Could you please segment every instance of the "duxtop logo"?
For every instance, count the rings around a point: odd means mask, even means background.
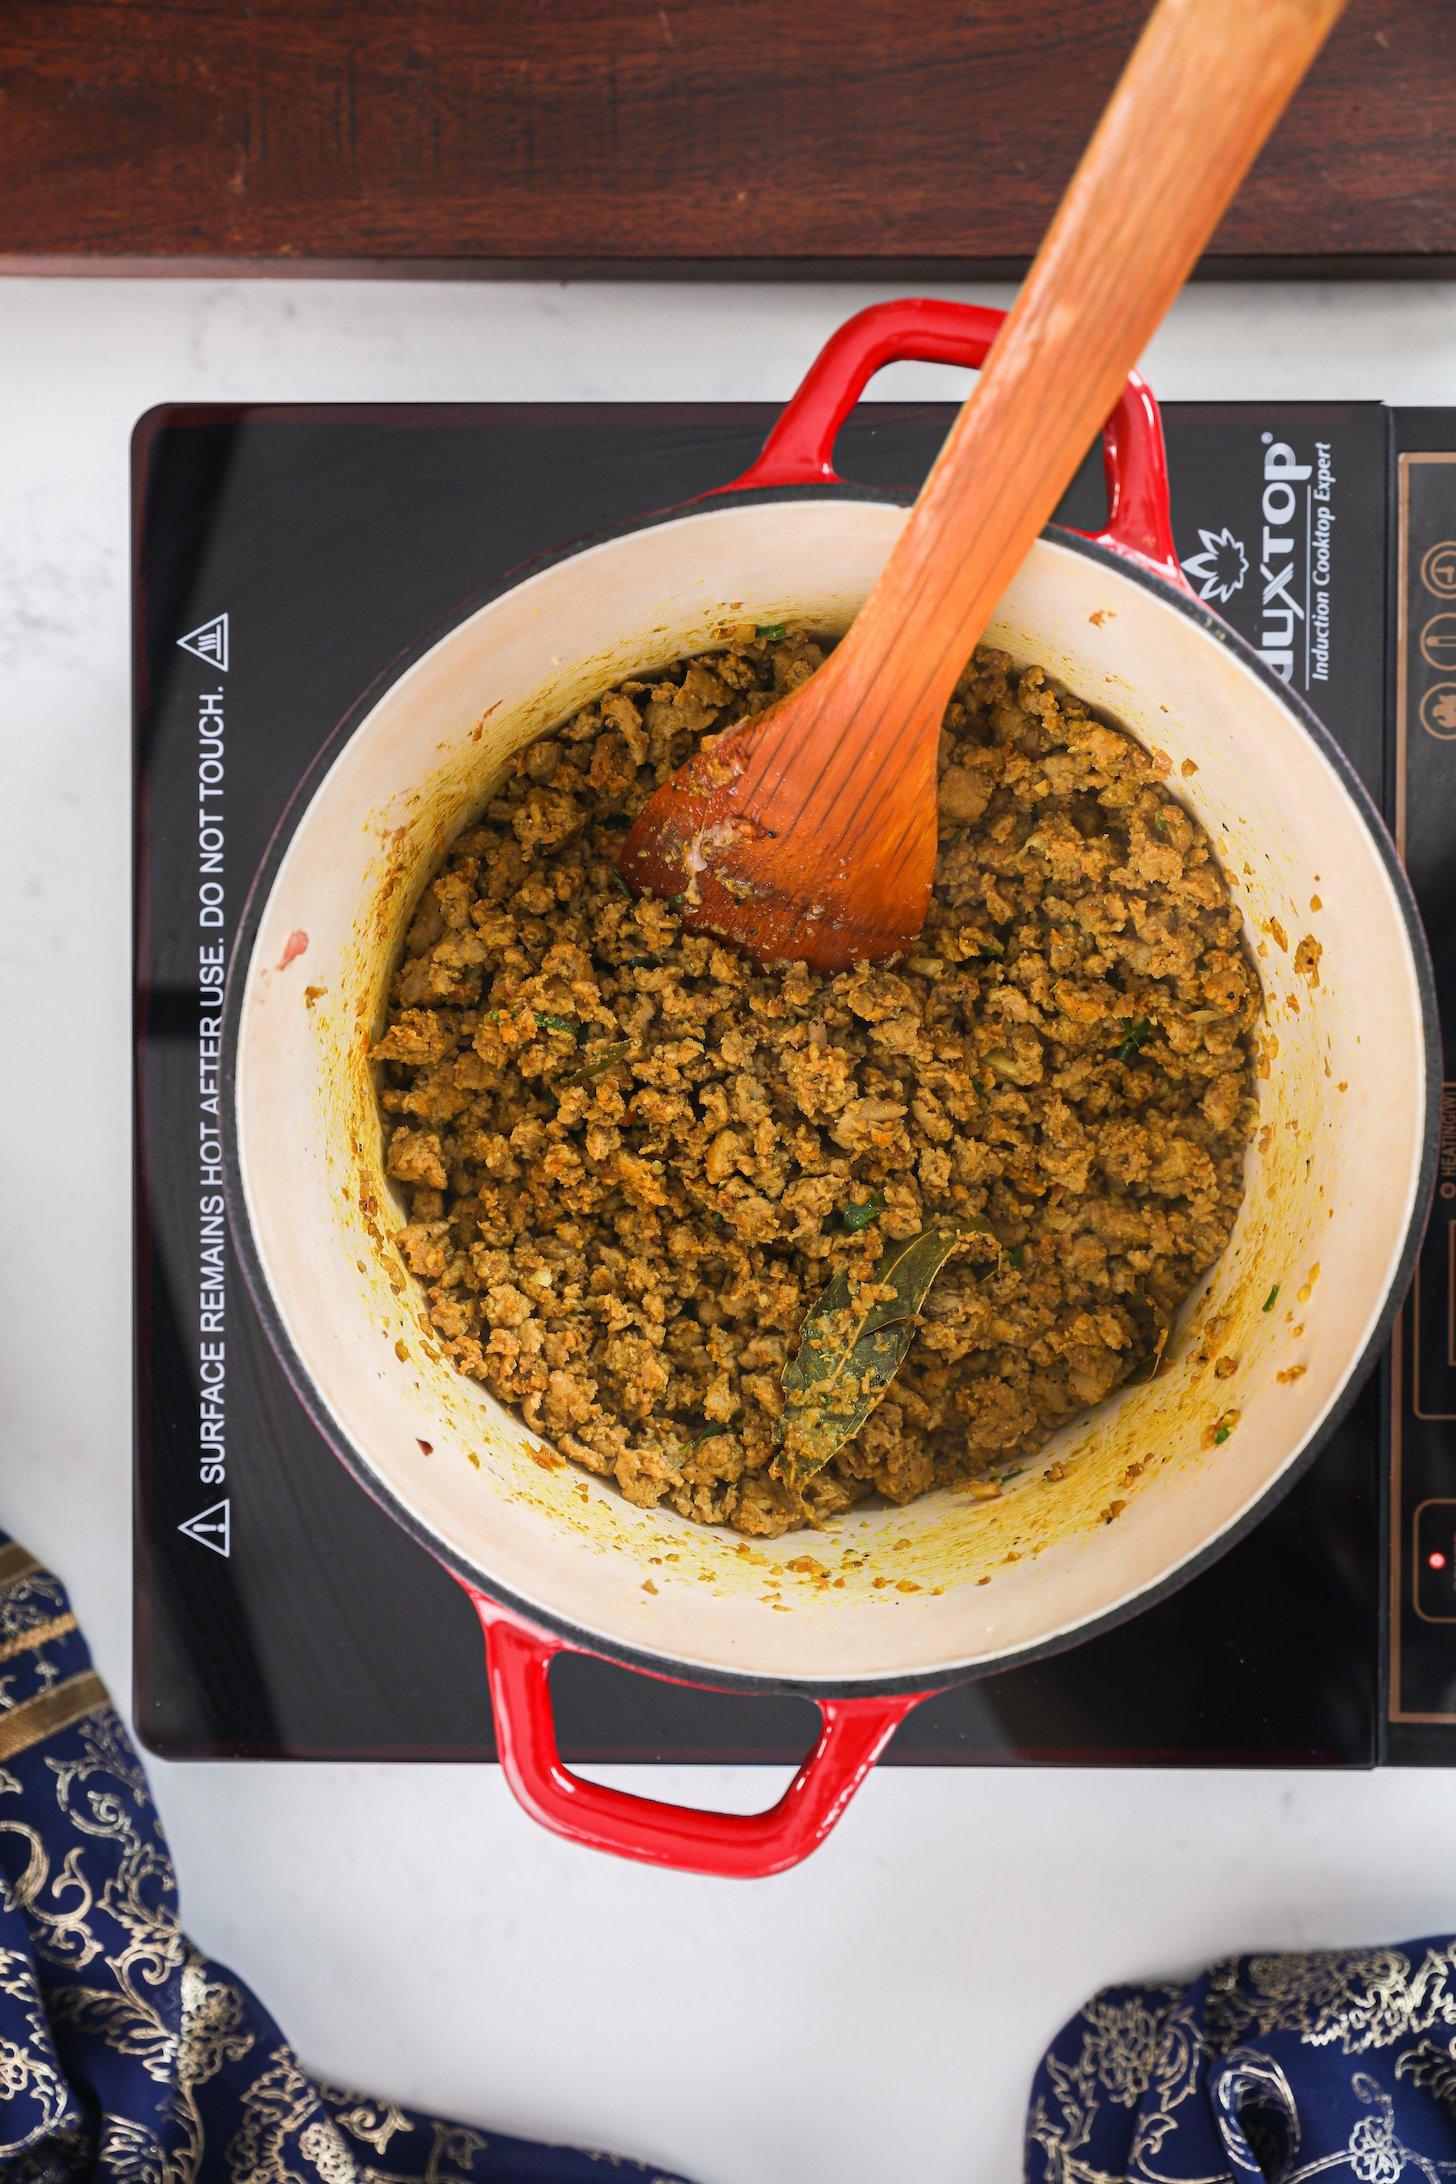
[[[1294,449],[1266,432],[1260,435],[1264,444],[1260,567],[1261,615],[1258,648],[1266,664],[1286,682],[1293,682],[1302,650],[1306,681],[1310,664],[1308,626],[1312,527],[1310,482],[1314,466],[1297,461]],[[1323,580],[1328,583],[1328,519],[1324,527]],[[1332,477],[1326,461],[1322,474],[1322,499],[1327,500]],[[1324,594],[1326,652],[1328,624],[1328,592]]]
[[[1182,568],[1196,584],[1201,598],[1225,603],[1240,590],[1248,574],[1249,559],[1242,541],[1226,526],[1216,532],[1199,526],[1200,552],[1183,560]]]
[[[1263,431],[1257,509],[1241,514],[1241,535],[1230,526],[1198,529],[1199,549],[1181,562],[1182,569],[1203,600],[1222,607],[1238,597],[1239,604],[1232,617],[1250,638],[1267,667],[1285,681],[1308,686],[1329,679],[1332,619],[1331,592],[1334,557],[1334,474],[1330,442],[1314,441],[1312,461],[1300,461],[1294,447]]]

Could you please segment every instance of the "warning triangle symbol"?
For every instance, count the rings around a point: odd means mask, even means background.
[[[181,1533],[225,1558],[230,1556],[230,1498],[225,1498],[177,1526]]]
[[[229,617],[227,612],[223,612],[177,640],[179,647],[226,673],[229,665]]]

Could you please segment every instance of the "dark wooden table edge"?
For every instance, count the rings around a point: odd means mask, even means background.
[[[410,258],[192,255],[0,254],[0,276],[146,278],[377,279],[395,280],[672,281],[853,282],[894,285],[1019,281],[1029,263],[1026,259],[884,258],[827,259],[469,258]],[[1456,276],[1456,253],[1369,254],[1356,252],[1283,257],[1205,254],[1194,277],[1206,281],[1446,280]]]

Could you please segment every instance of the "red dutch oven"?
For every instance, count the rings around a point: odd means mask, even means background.
[[[1233,1240],[1185,1315],[1165,1372],[1072,1423],[998,1502],[944,1490],[905,1508],[855,1509],[827,1534],[756,1543],[638,1506],[554,1455],[439,1354],[394,1240],[403,1218],[385,1176],[367,1052],[408,917],[443,849],[480,808],[507,755],[623,675],[652,671],[754,622],[843,630],[868,592],[904,519],[904,500],[843,483],[832,468],[835,435],[875,369],[899,357],[977,366],[1002,323],[999,312],[919,299],[864,310],[830,339],[747,474],[712,495],[534,563],[422,641],[345,720],[298,792],[250,898],[230,977],[227,1011],[233,1217],[252,1289],[299,1395],[356,1479],[467,1587],[482,1620],[501,1765],[525,1809],[564,1837],[641,1860],[708,1874],[756,1876],[788,1868],[824,1839],[905,1714],[933,1690],[1062,1648],[1161,1597],[1244,1534],[1312,1458],[1384,1341],[1411,1268],[1432,1180],[1438,1049],[1430,971],[1411,895],[1382,824],[1331,739],[1296,696],[1183,584],[1171,536],[1161,427],[1150,392],[1133,379],[1104,431],[1109,519],[1096,538],[1049,527],[1000,604],[988,638],[1115,716],[1159,753],[1235,879],[1267,990],[1259,1139]],[[681,1682],[808,1695],[823,1714],[820,1738],[777,1805],[750,1817],[686,1809],[585,1782],[561,1763],[552,1723],[548,1664],[571,1647]],[[282,967],[294,932],[308,934],[306,1007],[301,967]],[[1212,1377],[1213,1351],[1237,1361],[1232,1378]]]

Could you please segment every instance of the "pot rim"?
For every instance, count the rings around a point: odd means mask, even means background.
[[[991,1659],[847,1681],[702,1668],[605,1636],[511,1592],[491,1573],[446,1545],[397,1496],[338,1427],[297,1350],[271,1293],[254,1241],[238,1153],[235,1102],[242,999],[263,910],[298,825],[343,747],[394,683],[464,622],[529,579],[590,550],[668,523],[739,507],[831,501],[906,507],[915,493],[834,482],[724,490],[576,537],[517,564],[492,584],[469,595],[386,664],[336,724],[300,778],[280,815],[247,890],[229,957],[223,1003],[222,1073],[228,1096],[224,1159],[229,1227],[252,1305],[306,1415],[358,1485],[451,1574],[531,1627],[548,1632],[572,1648],[660,1678],[705,1688],[817,1699],[928,1694],[1046,1660],[1120,1626],[1180,1590],[1246,1537],[1306,1472],[1342,1422],[1393,1332],[1413,1274],[1433,1198],[1440,1136],[1441,1044],[1433,967],[1414,895],[1384,817],[1335,739],[1303,697],[1277,676],[1254,648],[1205,604],[1127,553],[1059,524],[1047,525],[1041,538],[1088,557],[1141,587],[1233,654],[1294,715],[1353,802],[1379,852],[1397,902],[1416,974],[1424,1061],[1424,1134],[1416,1192],[1399,1260],[1371,1334],[1321,1423],[1251,1505],[1157,1583],[1067,1631]]]

